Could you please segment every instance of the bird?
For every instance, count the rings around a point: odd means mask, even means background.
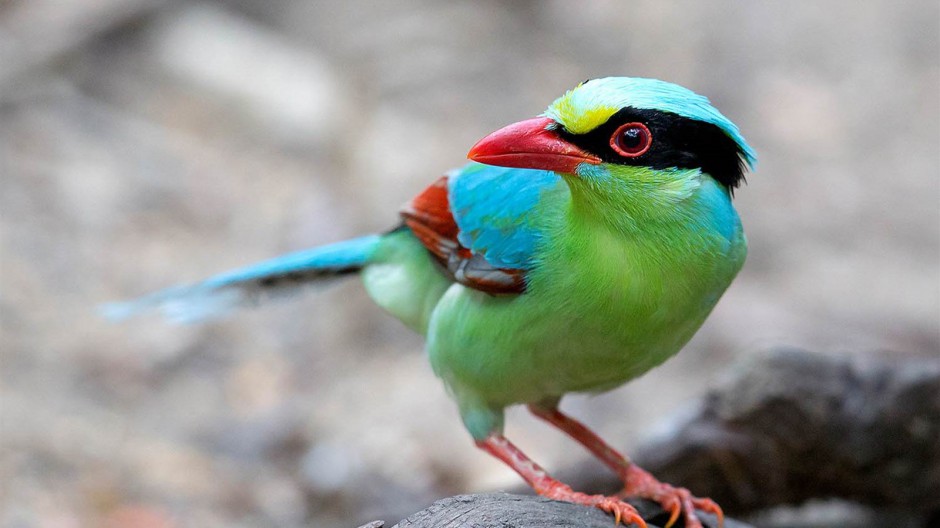
[[[432,371],[444,382],[475,445],[513,468],[540,496],[602,509],[620,522],[646,526],[642,516],[623,498],[636,497],[658,501],[670,515],[668,527],[682,517],[686,527],[702,527],[696,508],[723,518],[722,509],[710,499],[695,497],[689,490],[658,481],[576,419],[559,410],[562,398],[568,393],[597,393],[613,389],[647,372],[677,353],[700,327],[745,262],[748,242],[731,199],[757,158],[736,125],[716,109],[707,98],[677,84],[650,78],[606,77],[583,81],[552,102],[541,115],[511,124],[484,137],[469,150],[467,164],[444,174],[401,208],[397,224],[390,230],[291,254],[139,298],[105,306],[105,314],[115,320],[154,310],[175,321],[198,321],[284,293],[358,274],[368,295],[380,307],[424,337]],[[598,495],[579,492],[553,477],[504,436],[504,409],[520,404],[579,443],[617,474],[625,486],[619,494]]]

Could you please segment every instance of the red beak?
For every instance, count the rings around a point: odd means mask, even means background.
[[[601,163],[601,159],[560,138],[556,132],[546,128],[555,121],[549,118],[539,117],[515,123],[498,130],[483,138],[472,147],[468,154],[469,159],[485,164],[508,167],[548,170],[560,173],[573,174],[581,163],[597,164]]]

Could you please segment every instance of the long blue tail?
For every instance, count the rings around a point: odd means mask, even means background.
[[[196,284],[168,288],[135,300],[104,305],[101,310],[108,319],[121,320],[151,311],[159,311],[168,319],[177,322],[192,322],[222,316],[234,308],[253,305],[264,299],[280,294],[292,293],[302,286],[359,271],[369,260],[379,243],[381,235],[372,235],[289,254],[251,266],[216,275]]]

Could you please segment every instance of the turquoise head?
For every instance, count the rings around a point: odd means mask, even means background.
[[[583,82],[554,101],[541,116],[510,125],[484,138],[470,151],[469,158],[486,164],[548,170],[590,181],[593,185],[608,181],[651,183],[660,182],[669,187],[707,174],[730,193],[743,182],[745,169],[753,167],[756,157],[735,124],[709,103],[708,99],[676,84],[654,79],[619,77],[607,77]]]

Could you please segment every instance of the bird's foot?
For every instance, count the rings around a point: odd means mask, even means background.
[[[617,497],[600,495],[591,495],[576,491],[559,481],[554,480],[547,487],[537,489],[538,494],[550,499],[598,508],[605,512],[614,516],[615,523],[634,524],[639,528],[647,528],[647,524],[634,507]]]
[[[571,487],[552,477],[501,434],[495,432],[476,442],[477,446],[501,460],[517,471],[539,495],[550,499],[598,508],[614,516],[616,523],[633,523],[639,528],[648,528],[646,523],[634,507],[614,496],[592,495],[574,491]]]
[[[678,519],[680,514],[684,513],[685,528],[704,528],[696,513],[696,509],[713,514],[717,517],[719,528],[723,526],[724,517],[722,509],[711,499],[694,497],[687,488],[676,487],[660,482],[649,473],[631,463],[624,476],[625,489],[617,495],[621,498],[634,497],[652,500],[659,503],[666,511],[670,512],[670,517],[664,528],[671,528]]]

